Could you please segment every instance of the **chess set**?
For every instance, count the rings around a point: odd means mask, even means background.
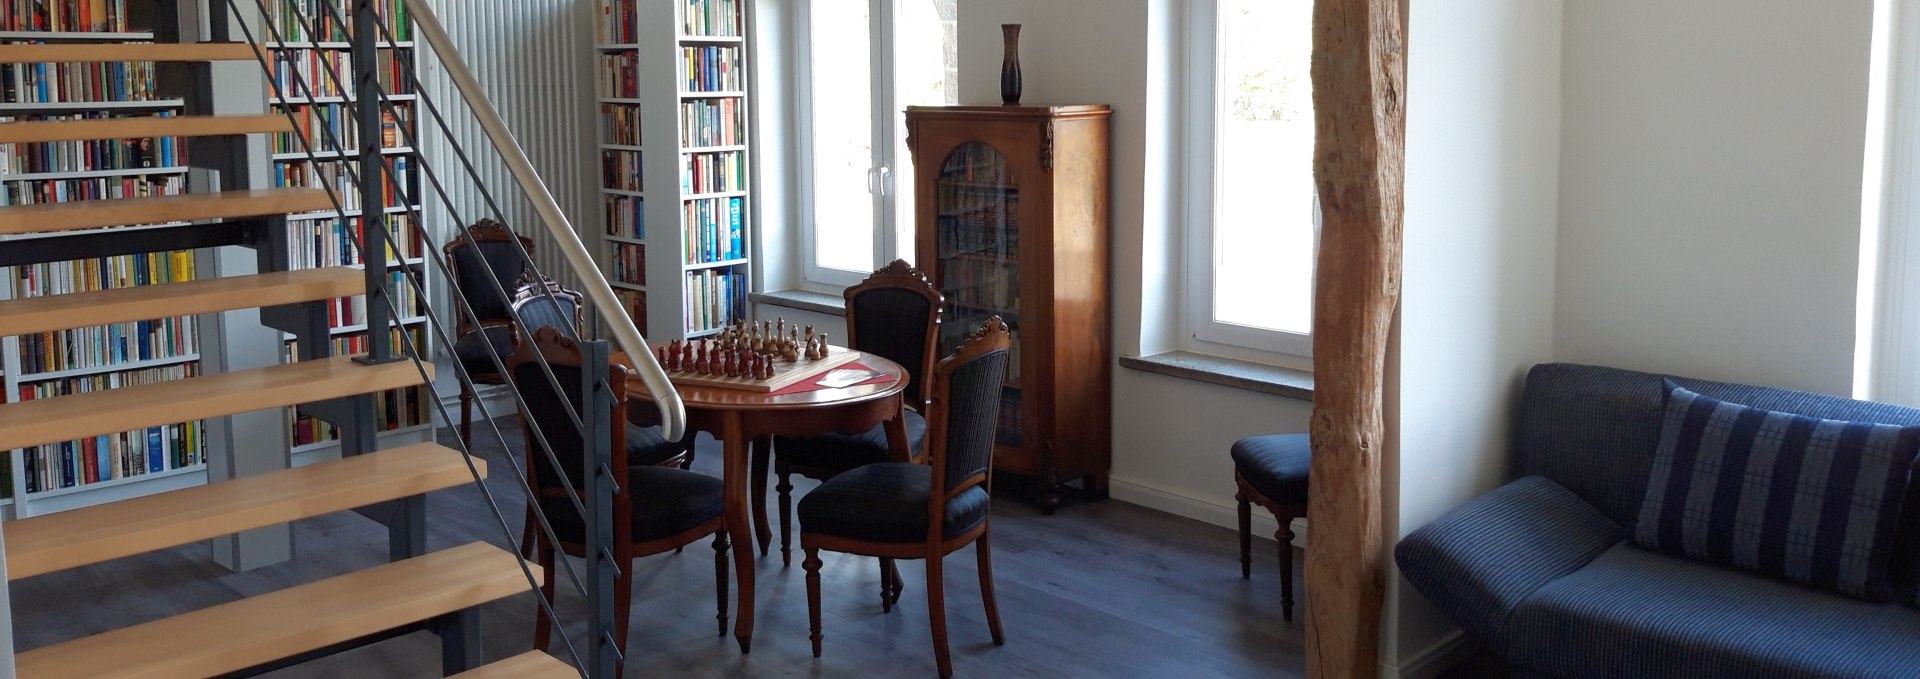
[[[816,333],[812,326],[790,326],[783,319],[733,325],[710,338],[674,341],[654,347],[656,358],[674,384],[713,387],[762,392],[773,392],[819,375],[858,359],[860,352],[830,346],[826,333]]]

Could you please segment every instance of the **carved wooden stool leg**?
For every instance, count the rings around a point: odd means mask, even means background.
[[[718,634],[724,638],[727,632],[729,591],[728,562],[729,541],[725,529],[715,532],[713,543],[716,577]]]
[[[813,656],[817,658],[821,655],[822,638],[821,627],[821,582],[819,573],[822,563],[815,548],[803,546],[804,553],[803,568],[805,570],[808,595],[810,634]]]
[[[890,558],[879,558],[880,571],[881,595],[883,613],[890,613],[894,601],[893,595],[894,587],[894,560]]]
[[[1295,536],[1291,528],[1291,520],[1286,517],[1277,517],[1280,521],[1280,527],[1276,534],[1280,564],[1282,592],[1283,619],[1288,622],[1293,621],[1292,610],[1294,605],[1293,586],[1293,556],[1291,544]]]
[[[791,566],[790,542],[791,528],[792,502],[790,492],[793,487],[790,482],[791,475],[787,473],[780,473],[776,487],[778,495],[780,534],[783,562],[783,566]]]
[[[1237,492],[1235,496],[1238,517],[1240,558],[1242,569],[1243,579],[1250,579],[1251,569],[1251,546],[1252,542],[1251,527],[1251,503],[1242,492]]]

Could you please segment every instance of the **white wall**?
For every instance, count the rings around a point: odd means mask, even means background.
[[[1413,3],[1409,23],[1408,111],[1404,283],[1397,358],[1397,430],[1389,445],[1385,533],[1391,542],[1505,481],[1515,408],[1526,369],[1552,357],[1560,122],[1560,2],[1556,0],[1465,0],[1446,4]],[[1381,655],[1390,675],[1436,669],[1458,632],[1397,576],[1390,579],[1387,639]]]
[[[1872,0],[1754,0],[1738,3],[1697,0],[1570,0],[1565,17],[1564,123],[1556,355],[1566,360],[1848,394],[1851,381]]]

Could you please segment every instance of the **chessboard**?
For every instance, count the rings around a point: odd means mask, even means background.
[[[777,324],[771,321],[730,327],[711,338],[669,342],[653,346],[656,359],[675,385],[721,388],[767,393],[822,376],[828,371],[854,361],[861,356],[861,352],[829,345],[825,334],[816,334],[809,325],[803,338],[800,327],[788,329],[783,318]]]

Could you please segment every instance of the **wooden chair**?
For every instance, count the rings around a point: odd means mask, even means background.
[[[1291,623],[1294,601],[1293,584],[1292,520],[1307,516],[1309,483],[1308,479],[1311,455],[1308,434],[1282,434],[1247,438],[1234,443],[1230,452],[1235,465],[1241,562],[1243,578],[1251,578],[1251,503],[1258,503],[1272,513],[1279,525],[1276,535],[1282,584],[1283,619]]]
[[[512,233],[504,224],[488,219],[471,226],[444,247],[455,291],[473,311],[472,317],[463,312],[457,314],[457,338],[451,349],[475,384],[504,384],[506,380],[495,365],[495,357],[504,358],[512,353],[518,333],[510,311],[516,284],[530,268],[534,245],[532,239]],[[466,381],[462,381],[460,398],[462,438],[470,441],[474,393]]]
[[[927,428],[923,414],[927,398],[926,376],[931,373],[936,357],[943,297],[922,272],[902,260],[896,260],[845,291],[849,347],[897,362],[908,371],[906,425],[910,449],[918,456]],[[777,486],[783,563],[790,565],[791,508],[792,473],[823,481],[860,466],[889,460],[889,448],[884,425],[856,435],[832,434],[803,439],[775,437],[772,443],[773,469],[778,478]],[[766,528],[766,448],[763,442],[755,442],[753,501],[762,554],[769,552],[771,534]]]
[[[943,556],[975,543],[986,617],[994,644],[1004,644],[991,577],[989,520],[992,456],[1001,389],[1007,370],[1011,340],[1007,325],[995,316],[931,373],[927,462],[881,462],[844,472],[808,494],[798,505],[809,603],[812,649],[816,658],[821,653],[820,549],[880,558],[883,572],[889,572],[894,559],[926,559],[930,622],[937,664],[942,677],[952,676],[944,607]],[[883,600],[898,599],[898,581],[883,584]]]
[[[567,485],[577,494],[585,494],[583,441],[562,403],[581,404],[577,389],[556,393],[539,360],[542,356],[562,386],[580,383],[581,354],[576,343],[549,326],[536,331],[532,343],[522,343],[507,361],[515,384],[526,396],[532,412],[522,414],[528,478],[533,487],[527,515],[536,562],[544,569],[541,594],[551,605],[555,595],[555,548],[572,557],[585,556],[585,521],[568,496]],[[632,465],[630,434],[636,427],[612,427],[612,468],[628,471],[613,500],[614,557],[621,566],[614,584],[616,634],[624,656],[632,597],[632,559],[677,550],[707,536],[714,538],[718,631],[726,634],[729,571],[721,479],[669,466]],[[614,404],[610,414],[614,423],[626,423],[627,370],[614,364],[608,373]],[[537,610],[534,637],[536,650],[547,649],[552,620]],[[547,517],[560,541],[552,545],[544,531],[531,528],[535,506]],[[555,470],[526,419],[536,419],[561,468]],[[675,450],[681,444],[665,442],[655,430],[644,430],[654,445]]]

